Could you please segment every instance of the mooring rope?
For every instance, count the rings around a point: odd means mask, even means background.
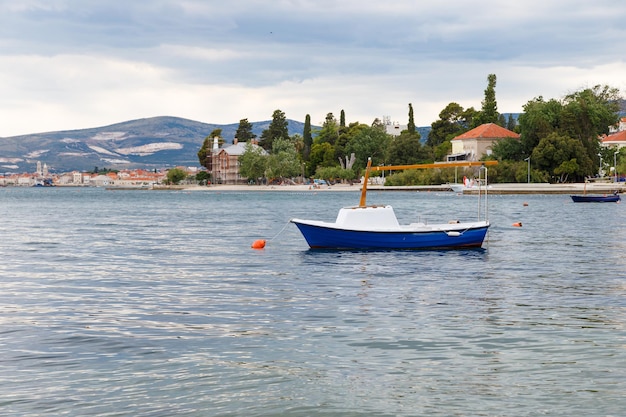
[[[286,228],[289,225],[290,221],[287,221],[287,222],[279,232],[273,237],[268,240],[270,241],[278,237]]]

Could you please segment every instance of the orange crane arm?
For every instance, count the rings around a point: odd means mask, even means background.
[[[366,167],[359,206],[364,208],[366,205],[366,199],[367,185],[370,171],[395,170],[420,169],[439,168],[461,167],[484,166],[498,165],[498,161],[493,160],[487,161],[467,161],[447,162],[424,164],[402,165],[378,166],[371,167],[371,158],[368,158],[368,162]]]

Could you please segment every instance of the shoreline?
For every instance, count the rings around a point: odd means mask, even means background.
[[[507,183],[499,184],[488,184],[488,194],[604,194],[616,192],[622,193],[626,192],[626,183],[580,183],[558,184],[534,183]],[[361,193],[361,185],[338,184],[316,188],[309,185],[221,185],[199,186],[167,186],[151,188],[154,190],[180,190],[198,192],[210,192],[233,191],[248,192],[246,191],[263,192],[349,192]],[[440,185],[414,186],[391,186],[369,185],[367,191],[380,191],[391,192],[396,191],[429,192],[453,192],[447,183]],[[472,195],[478,193],[479,189],[467,189],[457,194],[467,194]],[[113,186],[107,188],[112,190],[121,189]]]

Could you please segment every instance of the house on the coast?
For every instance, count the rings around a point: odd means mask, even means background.
[[[105,174],[101,174],[91,178],[90,181],[90,185],[98,187],[105,187],[109,186],[114,185],[117,178],[117,175],[114,173],[109,173]]]
[[[608,148],[614,148],[617,150],[621,149],[622,147],[626,147],[626,117],[622,117],[617,125],[609,128],[609,135],[604,135],[600,138],[601,142],[601,146]]]
[[[622,147],[626,147],[626,130],[620,132],[601,137],[601,144],[603,147],[614,148],[617,150],[621,149]]]
[[[506,138],[520,139],[520,134],[514,132],[493,123],[488,123],[479,126],[456,137],[451,140],[452,148],[452,153],[447,156],[447,161],[478,161],[485,155],[490,155],[492,150],[492,146],[500,140]]]
[[[245,184],[248,178],[240,176],[240,164],[238,159],[246,150],[247,142],[240,142],[235,138],[233,144],[219,149],[217,138],[215,138],[212,153],[212,158],[211,171],[213,182],[224,184]],[[268,154],[265,150],[260,148],[256,140],[252,140],[250,146],[261,149],[263,154]]]

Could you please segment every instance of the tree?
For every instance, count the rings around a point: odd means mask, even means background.
[[[430,152],[431,158],[434,161],[439,161],[446,160],[447,156],[452,153],[452,144],[450,140],[448,140],[437,146],[433,148],[427,148],[423,151]]]
[[[347,180],[351,180],[355,178],[355,172],[351,169],[347,169],[335,166],[336,167],[320,167],[316,170],[315,174],[316,178],[320,178],[329,181],[329,183],[334,182],[334,180],[339,179],[343,181]]]
[[[558,137],[565,137],[577,141],[584,151],[582,155],[578,153],[568,159],[554,160],[543,168],[553,176],[557,174],[553,171],[563,163],[575,158],[578,165],[578,170],[572,174],[579,179],[597,173],[596,156],[600,149],[599,136],[608,131],[608,126],[615,124],[618,120],[619,104],[619,90],[606,86],[597,86],[569,94],[562,101],[552,100],[545,102],[541,96],[532,100],[524,106],[524,113],[518,118],[524,156],[534,153],[541,142],[554,133]],[[572,164],[565,164],[561,169],[561,173],[566,173],[568,178],[572,173],[566,171],[571,170]]]
[[[329,143],[325,142],[326,143],[314,143],[311,148],[310,158],[306,168],[308,173],[314,173],[318,167],[327,167],[337,165],[334,158],[334,149]]]
[[[292,135],[290,139],[291,142],[295,148],[299,160],[303,160],[302,157],[304,150],[304,141],[303,137],[299,134],[295,133],[297,134]]]
[[[211,171],[212,163],[211,153],[212,149],[212,138],[208,136],[204,140],[203,144],[200,149],[197,153],[199,164],[204,167]]]
[[[208,172],[204,171],[199,171],[195,176],[196,181],[200,184],[205,186],[210,179],[210,175]]]
[[[502,138],[495,143],[492,147],[492,154],[495,159],[501,160],[520,161],[524,159],[527,154],[524,154],[522,144],[520,140],[516,138]]]
[[[484,92],[485,96],[483,101],[481,110],[472,127],[476,127],[486,123],[498,123],[499,119],[499,114],[497,110],[497,105],[495,89],[496,85],[496,74],[489,74],[487,78],[488,82],[488,85]]]
[[[253,145],[251,142],[247,142],[243,154],[239,156],[238,161],[240,165],[239,170],[241,176],[250,179],[254,179],[255,183],[258,183],[258,179],[264,176],[267,165],[267,156],[261,147]]]
[[[425,157],[421,146],[419,133],[412,134],[407,131],[403,131],[398,137],[392,138],[386,152],[386,162],[392,165],[401,165],[421,163]]]
[[[533,151],[531,158],[535,167],[546,172],[554,181],[566,181],[570,175],[581,181],[589,171],[593,169],[593,162],[587,155],[584,147],[579,140],[554,132],[541,140],[537,146]]]
[[[187,172],[182,169],[178,168],[169,169],[166,175],[169,184],[178,184],[187,177]]]
[[[252,132],[253,124],[249,123],[247,118],[240,120],[239,125],[235,134],[235,138],[240,142],[247,142],[253,140],[257,136]]]
[[[217,137],[218,138],[218,142],[220,146],[224,143],[224,140],[222,136],[222,129],[220,128],[216,128],[210,133],[209,138],[213,139],[213,138]]]
[[[514,115],[510,113],[507,120],[506,125],[505,127],[509,130],[512,131],[516,131],[517,125],[517,123],[513,116]]]
[[[619,176],[623,178],[626,172],[626,148],[620,148],[616,157],[615,157],[617,164],[617,165],[616,169]],[[615,152],[615,148],[610,148],[611,151]]]
[[[520,115],[518,120],[521,136],[522,151],[524,155],[530,155],[541,139],[556,131],[559,127],[560,123],[560,117],[562,109],[562,105],[559,101],[552,99],[546,102],[543,97],[539,96],[530,101],[523,106],[524,112]]]
[[[334,113],[328,113],[322,125],[322,127],[314,141],[314,142],[319,143],[328,143],[334,146],[338,138],[339,134],[338,124],[333,114]]]
[[[528,174],[528,164],[524,161],[515,161],[503,160],[496,166],[489,167],[489,183],[504,183],[527,182]],[[544,179],[547,175],[538,175],[544,171],[532,170],[531,173],[531,182],[544,182],[548,179]]]
[[[575,158],[571,159],[572,160],[562,162],[558,167],[554,169],[554,173],[560,176],[559,181],[560,183],[567,182],[568,176],[574,174],[579,171],[580,168]]]
[[[358,132],[358,131],[367,127],[366,125],[355,122],[349,125],[339,129],[338,137],[333,147],[334,147],[335,158],[339,159],[343,159],[347,155],[346,148],[347,145],[351,140]]]
[[[288,127],[288,122],[285,116],[285,113],[279,110],[274,110],[272,120],[269,125],[267,129],[262,132],[261,137],[259,145],[269,152],[272,149],[273,141],[280,138],[287,139],[289,138]]]
[[[303,161],[308,161],[311,149],[311,146],[313,142],[311,131],[311,123],[310,116],[308,113],[305,117],[305,121],[303,129],[303,140],[304,146],[302,156]]]
[[[373,165],[377,165],[385,162],[385,151],[390,141],[390,136],[377,126],[370,127],[363,125],[355,131],[357,132],[346,145],[345,150],[346,154],[354,153],[356,157],[356,161],[353,169],[358,172],[358,169],[362,169],[366,166],[368,158],[371,157]]]
[[[426,143],[426,147],[423,151],[425,157],[427,152],[429,154],[428,159],[436,161],[444,160],[449,153],[450,155],[452,149],[451,140],[455,137],[467,131],[478,113],[473,107],[465,109],[457,103],[451,101],[439,114],[439,119],[431,124],[431,128]]]
[[[203,144],[197,154],[200,165],[208,169],[206,170],[212,171],[212,150],[214,138],[218,137],[218,146],[221,146],[225,142],[222,136],[222,128],[215,128],[211,133],[211,134],[204,139]]]
[[[411,134],[415,134],[416,132],[416,127],[414,121],[414,115],[413,108],[411,103],[409,103],[409,107],[408,120],[407,129],[410,135]]]
[[[426,143],[428,146],[435,147],[461,134],[469,128],[469,123],[467,119],[468,114],[466,112],[458,103],[450,102],[439,114],[439,119],[431,124],[431,128]]]
[[[301,171],[301,167],[294,144],[292,143],[290,139],[279,138],[274,141],[273,145],[272,152],[268,158],[267,165],[267,173],[269,178],[283,177],[289,177],[298,175]]]
[[[565,134],[580,141],[586,150],[588,157],[592,159],[598,154],[600,145],[598,139],[601,134],[607,134],[609,126],[616,125],[619,119],[618,114],[620,110],[619,103],[619,89],[597,85],[592,88],[588,88],[568,95],[563,100],[564,105],[561,114],[561,131]],[[592,174],[588,171],[587,175]]]
[[[372,128],[375,128],[384,132],[386,128],[384,122],[378,118],[375,118],[371,125]]]

